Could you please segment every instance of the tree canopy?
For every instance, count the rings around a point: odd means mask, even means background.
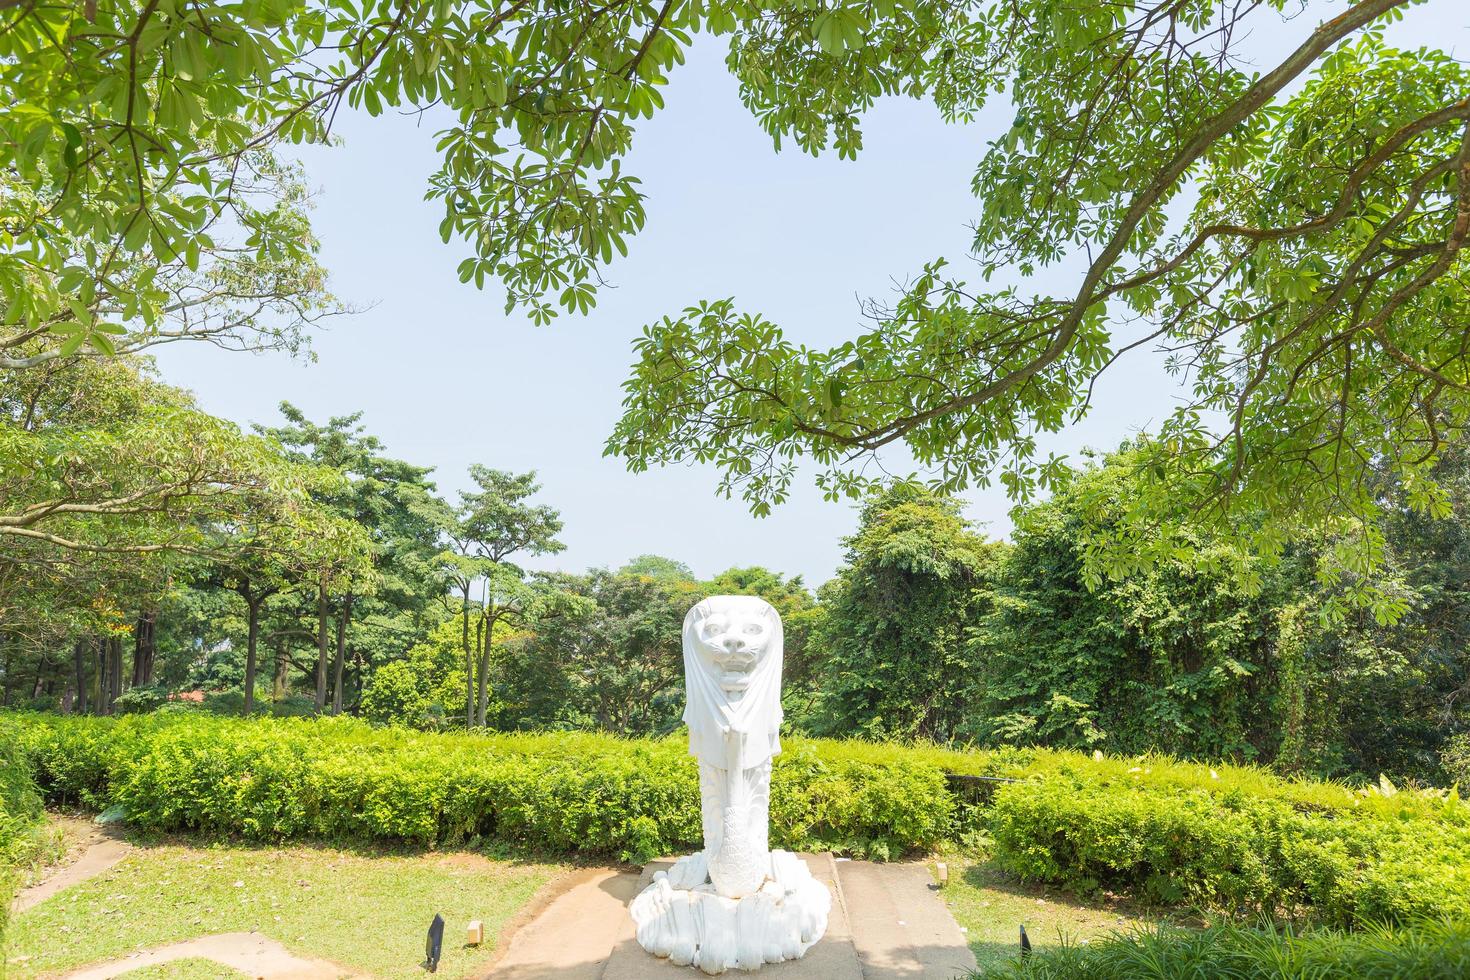
[[[1303,525],[1336,538],[1325,575],[1376,567],[1383,552],[1370,468],[1385,459],[1420,511],[1444,514],[1446,497],[1431,475],[1443,447],[1461,440],[1470,401],[1463,247],[1470,221],[1470,70],[1440,50],[1397,50],[1384,32],[1415,0],[1300,5],[1332,14],[1313,26],[1284,0],[1117,0],[770,2],[621,0],[594,8],[552,0],[158,2],[123,0],[61,6],[14,0],[0,9],[0,88],[7,96],[0,295],[10,327],[0,353],[22,367],[89,345],[102,353],[195,335],[240,345],[293,345],[303,323],[334,308],[317,267],[299,177],[277,155],[283,142],[326,141],[339,107],[447,111],[429,194],[445,205],[441,233],[470,247],[459,275],[479,285],[492,278],[537,321],[591,308],[606,269],[645,222],[645,190],[625,166],[637,123],[662,107],[661,91],[699,31],[726,36],[741,97],[775,144],[853,157],[862,149],[862,114],[887,95],[929,100],[952,122],[969,122],[991,99],[1009,100],[1015,121],[989,143],[976,168],[973,260],[982,284],[967,283],[932,255],[892,301],[871,301],[868,328],[828,350],[790,343],[775,324],[727,299],[702,301],[646,327],[620,419],[606,447],[635,469],[693,459],[714,463],[758,513],[785,499],[802,458],[831,496],[861,493],[867,457],[901,447],[946,493],[999,480],[1018,502],[1053,487],[1062,467],[1037,441],[1089,412],[1098,376],[1141,348],[1162,349],[1187,397],[1161,421],[1130,518],[1088,551],[1091,573],[1118,577],[1169,555],[1179,515],[1205,511],[1260,553],[1274,554]],[[1289,37],[1288,52],[1259,69],[1251,36]]]

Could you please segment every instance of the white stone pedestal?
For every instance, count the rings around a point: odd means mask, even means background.
[[[827,887],[815,879],[801,858],[787,851],[770,851],[770,872],[758,890],[737,900],[718,895],[710,881],[705,853],[680,858],[670,870],[656,872],[651,883],[634,899],[630,907],[639,944],[650,953],[680,965],[692,965],[713,976],[733,968],[753,970],[764,964],[799,959],[825,932],[833,899]]]

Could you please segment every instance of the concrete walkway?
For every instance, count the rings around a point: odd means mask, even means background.
[[[132,852],[131,846],[111,831],[91,826],[78,843],[81,849],[76,858],[35,885],[21,890],[12,903],[12,912],[17,914],[31,908],[63,890],[101,874],[113,867]]]
[[[277,941],[255,933],[222,933],[159,947],[66,974],[63,980],[109,980],[134,970],[184,959],[197,958],[208,959],[261,980],[336,980],[346,974],[330,963],[297,957]]]
[[[950,980],[975,967],[975,961],[962,933],[936,892],[926,865],[839,861],[825,854],[803,856],[811,871],[833,892],[833,905],[826,934],[801,960],[761,967],[759,977],[778,980]],[[637,945],[627,906],[656,869],[671,862],[653,862],[639,875],[608,870],[581,872],[532,919],[513,935],[504,953],[486,977],[490,980],[691,980],[704,975],[692,967],[678,967],[650,955]]]

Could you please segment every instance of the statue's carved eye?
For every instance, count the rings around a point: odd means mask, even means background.
[[[749,635],[756,635],[763,631],[760,623],[749,623],[745,625],[743,632]]]

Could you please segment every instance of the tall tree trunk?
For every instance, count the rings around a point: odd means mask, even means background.
[[[360,707],[362,693],[365,682],[365,663],[361,647],[354,647],[352,659],[353,663],[352,684],[354,695],[354,704]]]
[[[333,672],[332,715],[340,715],[343,704],[343,673],[344,669],[346,632],[354,600],[350,593],[344,597],[336,628],[336,645]]]
[[[278,702],[286,697],[288,688],[289,659],[287,655],[286,644],[284,638],[277,637],[275,646],[274,674],[272,688],[273,699]]]
[[[74,643],[73,654],[76,677],[77,694],[76,713],[85,715],[87,708],[87,699],[86,642],[84,638],[78,638]]]
[[[132,683],[134,687],[147,686],[152,684],[156,651],[156,611],[146,611],[141,613],[135,624],[134,633],[134,657]]]
[[[107,676],[108,659],[106,639],[99,634],[94,639],[97,668],[95,672],[94,701],[96,715],[106,715],[110,713],[109,709],[110,705],[107,696],[108,685]]]
[[[0,707],[9,707],[13,680],[13,671],[16,659],[15,650],[15,642],[5,643],[5,661],[3,669],[3,685],[0,685]]]
[[[466,579],[463,586],[462,619],[462,643],[466,666],[466,724],[467,730],[474,727],[474,712],[475,704],[474,681],[474,656],[471,650],[469,639],[469,598],[470,582]]]
[[[247,611],[247,647],[244,684],[244,714],[248,716],[253,713],[257,664],[257,654],[259,627],[259,613],[264,597],[246,593]]]
[[[114,636],[105,636],[98,639],[98,652],[100,664],[99,677],[99,713],[110,716],[115,713],[115,702],[122,692],[121,678],[122,664],[121,638]]]
[[[493,607],[488,607],[486,613],[482,618],[483,630],[483,643],[479,650],[478,691],[478,704],[479,726],[487,727],[488,703],[489,697],[488,676],[493,639],[494,611]]]
[[[328,608],[326,587],[324,578],[319,582],[318,597],[318,622],[317,627],[318,653],[316,672],[315,707],[319,715],[324,708],[326,701],[327,666],[329,641],[328,632]]]
[[[112,659],[112,665],[110,669],[110,677],[112,682],[111,697],[112,704],[109,713],[115,713],[115,703],[124,691],[123,678],[123,648],[121,636],[115,636],[111,638],[109,646]]]
[[[475,719],[475,725],[482,728],[485,723],[485,694],[484,637],[485,619],[483,614],[476,620],[475,651],[476,704]]]

